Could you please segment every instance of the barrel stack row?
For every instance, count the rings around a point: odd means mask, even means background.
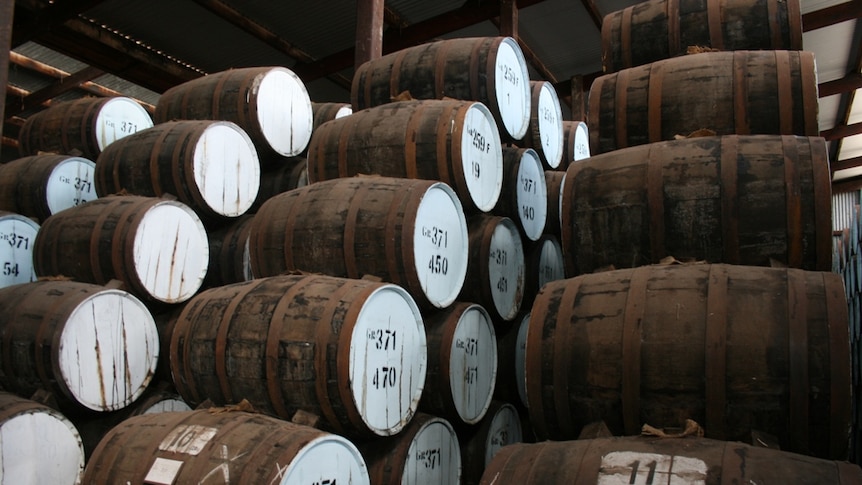
[[[593,157],[569,164],[562,191],[562,242],[567,279],[546,283],[533,302],[524,349],[526,396],[531,427],[542,443],[507,447],[489,464],[481,483],[511,480],[569,483],[592,476],[600,483],[649,483],[659,475],[664,480],[726,480],[780,482],[779,473],[809,476],[817,483],[856,482],[862,479],[859,467],[822,460],[848,460],[852,405],[847,303],[841,278],[831,271],[831,187],[825,141],[817,136],[817,94],[813,55],[801,50],[799,3],[709,1],[692,6],[673,1],[647,1],[604,17],[603,59],[606,72],[590,87],[588,123]],[[701,435],[707,439],[611,438],[579,441],[598,421],[610,435]],[[729,442],[757,444],[757,437],[794,455]],[[747,457],[741,467],[724,460],[731,454]]]
[[[14,312],[41,315],[48,328],[8,322],[11,347],[33,347],[40,335],[59,334],[59,345],[35,344],[36,353],[14,361],[2,385],[24,396],[35,396],[47,389],[49,402],[74,415],[88,455],[93,454],[84,479],[117,480],[125,473],[121,458],[103,458],[103,449],[139,437],[125,411],[144,400],[155,375],[170,378],[185,403],[234,405],[245,399],[267,414],[310,424],[352,438],[365,456],[381,456],[366,472],[426,480],[430,475],[456,481],[463,470],[477,480],[492,450],[519,438],[519,419],[512,405],[492,400],[497,374],[495,324],[514,319],[522,305],[525,266],[522,233],[539,240],[543,227],[525,228],[521,221],[539,219],[529,205],[546,206],[543,169],[535,151],[519,150],[504,169],[498,121],[481,101],[406,102],[424,114],[410,127],[426,137],[439,135],[440,143],[420,146],[419,167],[442,166],[446,172],[428,177],[394,177],[377,167],[368,172],[387,176],[336,178],[270,198],[284,189],[303,185],[305,162],[292,157],[304,151],[305,120],[282,120],[283,113],[301,114],[307,103],[293,98],[294,106],[275,110],[279,91],[305,91],[283,68],[236,69],[166,91],[156,109],[154,124],[124,122],[118,115],[93,115],[92,123],[123,127],[123,137],[97,149],[61,148],[37,184],[55,178],[64,186],[63,207],[26,213],[43,224],[39,239],[20,243],[33,246],[33,274],[57,279],[9,287],[8,306]],[[180,441],[221,452],[212,442],[223,422],[197,416],[162,427],[162,434],[147,437],[165,451],[144,471],[149,481],[170,481],[190,476]],[[506,39],[471,39],[471,44],[504,45],[496,65],[514,60],[517,70],[526,72],[516,43]],[[7,198],[18,207],[31,193],[44,198],[44,186],[16,184]],[[317,120],[339,118],[351,110],[343,105],[310,104]],[[511,192],[508,211],[532,216],[511,218],[491,213],[503,191],[504,179]],[[559,244],[541,253],[553,273],[562,273]],[[470,158],[460,174],[439,155],[448,142],[453,158]],[[359,455],[343,440],[332,444],[352,464]],[[501,68],[500,73],[511,86],[526,86],[526,79]],[[38,356],[55,354],[64,364],[45,369]],[[230,96],[245,98],[257,113],[232,112],[242,104]],[[30,155],[16,164],[28,170],[45,155]],[[309,459],[303,473],[324,473]],[[100,449],[95,443],[109,428],[114,430]],[[337,477],[363,476],[348,466]],[[444,129],[457,125],[462,132],[453,136]],[[49,127],[32,130],[49,139]],[[99,112],[91,102],[78,110]],[[10,246],[19,245],[20,237],[9,236]],[[489,262],[468,268],[470,259]],[[253,464],[269,473],[285,472]],[[59,303],[42,307],[46,298]],[[312,131],[326,131],[317,122]]]

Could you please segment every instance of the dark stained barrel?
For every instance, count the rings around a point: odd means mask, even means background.
[[[753,429],[776,435],[782,450],[841,460],[847,458],[851,416],[851,388],[847,306],[842,280],[835,273],[732,265],[693,264],[652,266],[590,274],[546,284],[533,303],[526,348],[526,387],[530,417],[539,439],[574,440],[584,425],[603,420],[614,435],[639,434],[644,423],[660,428],[678,426],[688,418],[703,424],[707,438],[744,441]]]
[[[603,71],[608,73],[686,54],[688,47],[709,48],[724,51],[747,50],[801,50],[803,46],[800,4],[799,0],[708,0],[697,2],[688,2],[677,0],[648,0],[605,15],[602,24],[602,49]]]
[[[345,438],[257,413],[234,411],[222,408],[183,412],[147,414],[127,419],[111,430],[99,444],[87,464],[82,482],[89,485],[131,483],[169,484],[174,483],[222,483],[263,484],[312,483],[336,485],[342,483],[365,485],[370,484],[365,463],[356,447]]]
[[[592,154],[599,154],[626,147],[674,139],[677,135],[686,136],[698,130],[707,129],[719,135],[772,134],[818,136],[818,99],[814,55],[810,52],[776,50],[762,51],[709,52],[662,60],[599,77],[590,88],[588,124]]]
[[[85,97],[72,101],[54,104],[49,108],[27,118],[19,134],[19,149],[22,156],[39,154],[40,151],[68,155],[79,152],[81,156],[93,161],[112,142],[153,126],[153,121],[150,115],[141,104],[130,98],[120,96],[104,98]]]
[[[737,442],[727,442],[703,438],[666,439],[647,437],[617,437],[586,440],[516,444],[502,449],[488,466],[483,474],[481,484],[517,483],[522,485],[595,483],[602,484],[719,484],[748,484],[769,485],[799,484],[822,485],[857,485],[862,483],[862,471],[857,465],[839,461],[825,460]]]
[[[249,236],[253,215],[245,214],[227,225],[207,231],[209,250],[209,261],[206,276],[201,287],[208,288],[252,280],[249,247]]]
[[[290,419],[300,410],[319,416],[325,427],[341,434],[370,437],[395,435],[409,422],[417,408],[425,378],[427,357],[426,338],[419,309],[404,289],[393,284],[312,274],[273,276],[202,291],[186,304],[176,320],[170,339],[170,367],[176,389],[187,403],[197,405],[208,399],[218,405],[235,404],[245,399],[262,412]]]
[[[490,112],[481,103],[455,100],[416,100],[391,103],[362,110],[349,116],[324,123],[314,133],[308,150],[308,179],[311,183],[335,178],[366,174],[415,179],[438,180],[446,183],[455,189],[467,212],[486,212],[491,210],[498,200],[502,186],[503,170],[500,136]]]
[[[235,122],[251,137],[258,152],[268,155],[294,156],[299,154],[306,148],[312,132],[313,115],[311,102],[304,84],[291,70],[278,66],[263,66],[231,69],[207,75],[173,87],[160,96],[154,115],[157,124],[173,120],[221,120]]]
[[[524,136],[528,128],[531,108],[530,86],[526,60],[517,41],[510,37],[478,37],[441,40],[407,48],[364,63],[356,69],[351,88],[351,101],[354,111],[391,102],[406,90],[413,99],[436,99],[451,98],[481,102],[488,107],[497,123],[501,138],[519,140]]]
[[[0,209],[16,213],[42,221],[59,211],[90,201],[98,197],[94,182],[95,162],[82,157],[63,155],[44,154],[20,158],[0,166]]]
[[[268,166],[262,165],[261,169],[260,182],[258,193],[256,198],[249,211],[253,213],[260,209],[264,202],[281,193],[308,185],[307,159],[303,157],[294,157],[287,159],[283,159],[282,162],[274,166]]]
[[[610,265],[621,268],[657,263],[669,255],[679,259],[761,266],[769,266],[775,261],[790,267],[824,271],[831,270],[831,188],[826,145],[823,138],[767,135],[704,137],[656,143],[614,151],[574,163],[568,168],[562,199],[562,243],[566,260],[566,274],[570,277]]]

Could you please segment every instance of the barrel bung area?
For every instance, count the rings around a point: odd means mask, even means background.
[[[862,140],[853,94],[860,82],[858,0],[595,0],[252,2],[233,0],[158,2],[33,0],[0,3],[0,133],[0,485],[41,484],[517,485],[862,484]]]

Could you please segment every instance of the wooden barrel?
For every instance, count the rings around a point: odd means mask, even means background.
[[[19,150],[22,156],[36,155],[40,152],[48,152],[62,154],[72,154],[78,151],[84,158],[95,160],[106,147],[115,141],[129,135],[153,126],[153,121],[148,112],[135,100],[125,97],[95,98],[88,97],[56,104],[27,118],[19,133]]]
[[[308,178],[310,183],[361,174],[374,174],[383,176],[443,181],[455,189],[467,212],[486,212],[491,210],[499,199],[503,178],[503,167],[500,137],[490,113],[482,103],[454,100],[399,101],[363,110],[350,116],[328,122],[320,126],[313,135],[308,154]]]
[[[831,188],[825,140],[816,137],[772,136],[729,136],[686,139],[650,144],[591,157],[570,166],[562,196],[562,242],[568,276],[587,273],[608,265],[621,268],[657,263],[669,255],[685,262],[690,259],[767,267],[776,261],[790,267],[824,271],[831,270]]]
[[[736,51],[732,52],[708,52],[663,60],[599,77],[590,88],[588,122],[592,153],[599,154],[626,147],[673,139],[678,135],[685,136],[699,130],[707,129],[719,135],[769,134],[818,136],[818,100],[814,55],[810,52],[788,51]]]
[[[140,196],[111,196],[100,198],[58,213],[46,219],[37,235],[33,249],[34,268],[38,276],[62,275],[81,281],[105,285],[114,278],[124,283],[125,289],[143,300],[170,303],[181,303],[191,297],[201,286],[208,266],[208,246],[206,232],[199,218],[188,206],[177,201]]]
[[[312,132],[325,122],[348,116],[354,112],[351,105],[347,103],[327,102],[322,103],[312,102],[311,104],[313,116],[313,123]]]
[[[521,233],[530,241],[537,241],[543,233],[547,224],[548,204],[547,188],[542,163],[536,151],[531,148],[504,147],[502,151],[503,159],[503,187],[499,199],[492,212],[497,215],[507,217],[516,222]]]
[[[546,234],[527,248],[525,259],[525,280],[523,302],[523,307],[529,308],[538,291],[547,283],[565,278],[565,262],[562,247],[557,236]]]
[[[497,349],[494,325],[490,315],[481,305],[464,302],[456,302],[445,310],[425,315],[425,324],[428,352],[428,369],[422,398],[419,409],[427,413],[445,418],[453,422],[475,424],[483,418],[492,400],[497,374]]]
[[[802,21],[799,1],[751,0],[707,0],[703,2],[688,3],[677,0],[650,0],[610,13],[604,17],[601,28],[603,72],[608,73],[686,54],[690,48],[706,48],[724,51],[751,50],[799,50],[803,49]]]
[[[468,252],[468,235],[465,217],[458,198],[449,186],[440,182],[382,177],[352,177],[316,183],[275,196],[265,203],[255,216],[250,233],[250,260],[254,277],[270,276],[293,270],[318,272],[336,276],[355,278],[372,275],[406,288],[423,308],[445,308],[455,301],[466,277]]]
[[[548,213],[545,228],[545,233],[557,236],[561,235],[563,196],[565,184],[566,171],[544,171],[545,183],[547,190],[547,209]]]
[[[521,315],[508,326],[497,332],[498,338],[498,377],[494,395],[495,400],[510,403],[518,408],[524,409],[527,404],[525,385],[525,355],[527,331],[529,327],[530,312]]]
[[[214,220],[240,216],[249,209],[256,198],[260,182],[260,163],[255,149],[247,134],[234,123],[223,121],[182,120],[164,122],[115,142],[101,153],[96,164],[96,188],[99,194],[111,194],[123,191],[132,194],[158,198],[169,193],[193,209],[204,219]]]
[[[25,157],[0,165],[0,209],[20,214],[41,221],[60,211],[94,199],[98,197],[94,183],[95,162],[82,157],[63,155],[52,155],[48,154]]]
[[[141,301],[125,291],[84,283],[68,281],[38,281],[0,289],[0,305],[4,310],[0,315],[0,344],[4,357],[0,363],[0,378],[4,388],[22,395],[31,395],[39,389],[51,391],[59,401],[73,405],[77,409],[111,411],[125,407],[140,396],[150,381],[156,368],[160,345],[153,317]]]
[[[329,428],[341,434],[389,436],[398,433],[415,414],[425,379],[427,358],[426,339],[421,316],[413,299],[398,285],[310,274],[273,276],[202,291],[189,301],[177,319],[171,336],[170,351],[171,370],[176,388],[185,401],[195,406],[208,398],[218,405],[234,403],[246,399],[257,409],[289,420],[299,409],[319,416]]]
[[[31,219],[22,215],[10,212],[0,211],[0,267],[0,288],[30,282],[36,280],[37,274],[33,260],[35,239],[41,228],[38,224]]]
[[[476,426],[458,429],[462,456],[462,485],[474,485],[479,483],[485,468],[502,448],[509,445],[521,442],[523,437],[520,418],[517,410],[512,404],[494,401],[485,418]]]
[[[782,485],[792,483],[818,485],[857,485],[862,483],[862,471],[857,465],[839,461],[825,460],[737,442],[729,442],[693,437],[681,439],[666,439],[650,437],[617,437],[570,441],[548,441],[531,444],[516,444],[501,450],[487,467],[480,483],[486,485],[501,483],[517,483],[527,485],[575,483],[614,484],[732,484]]]
[[[588,126],[586,122],[582,121],[563,121],[564,145],[562,160],[557,169],[565,171],[571,162],[584,159],[590,157],[590,142]]]
[[[516,224],[507,217],[484,215],[477,215],[468,220],[469,242],[469,260],[465,283],[458,298],[462,301],[475,302],[483,306],[495,320],[511,321],[516,317],[521,306],[523,298],[525,271],[524,247]]]
[[[231,121],[240,126],[251,138],[257,151],[290,157],[300,154],[307,146],[312,132],[313,114],[310,100],[305,85],[293,72],[286,68],[265,66],[231,69],[201,77],[184,83],[167,90],[160,97],[153,116],[157,124],[173,120],[190,119]]]
[[[245,214],[229,224],[220,228],[207,231],[209,250],[209,259],[206,276],[202,284],[202,288],[209,288],[247,281],[253,279],[250,261],[249,238],[253,216],[249,214]]]
[[[360,451],[367,464],[372,483],[380,485],[424,485],[428,484],[455,485],[460,484],[461,472],[461,453],[457,435],[451,424],[445,419],[422,413],[418,413],[404,430],[396,436],[359,444]]]
[[[502,138],[520,140],[525,134],[529,125],[531,102],[529,79],[525,58],[516,40],[510,37],[478,37],[447,39],[407,48],[367,62],[356,68],[351,88],[351,102],[355,112],[370,107],[388,103],[407,90],[413,99],[441,99],[445,97],[481,102],[489,108],[496,122]]]
[[[61,413],[47,406],[4,392],[0,392],[0,467],[2,474],[0,481],[3,485],[24,484],[56,484],[75,485],[80,483],[85,461],[84,451],[81,439],[74,425]]]
[[[299,483],[336,485],[342,483],[365,485],[370,483],[365,463],[356,447],[345,438],[260,414],[236,411],[218,412],[201,410],[197,411],[153,414],[132,417],[111,430],[100,443],[87,463],[82,482],[88,485],[115,483],[179,484],[184,483],[231,483],[288,484]]]
[[[307,159],[303,157],[293,157],[275,166],[267,167],[262,167],[259,189],[256,198],[248,212],[256,213],[264,203],[271,198],[281,193],[308,185]]]
[[[591,274],[546,284],[533,304],[526,351],[526,375],[530,417],[539,438],[575,439],[583,425],[604,420],[613,434],[639,434],[644,423],[657,427],[676,426],[689,418],[703,424],[707,438],[742,440],[753,429],[776,435],[783,450],[846,460],[850,425],[850,366],[847,307],[842,282],[835,273],[732,265],[697,264],[653,266]]]
[[[561,105],[555,89],[551,83],[546,81],[530,81],[531,91],[531,107],[530,122],[526,134],[518,145],[527,148],[534,148],[541,160],[544,168],[552,170],[556,169],[560,166],[564,150],[564,132]]]

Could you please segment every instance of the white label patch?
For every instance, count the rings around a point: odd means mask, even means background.
[[[597,485],[690,485],[705,484],[708,468],[703,460],[687,457],[623,451],[609,453],[603,457],[597,480]]]
[[[216,428],[207,427],[196,425],[180,425],[175,428],[171,432],[159,445],[159,450],[194,455],[198,455],[210,440],[214,437],[217,432]]]
[[[144,483],[156,485],[172,485],[178,473],[184,462],[180,461],[161,458],[156,458],[155,461],[149,470],[144,480]]]

